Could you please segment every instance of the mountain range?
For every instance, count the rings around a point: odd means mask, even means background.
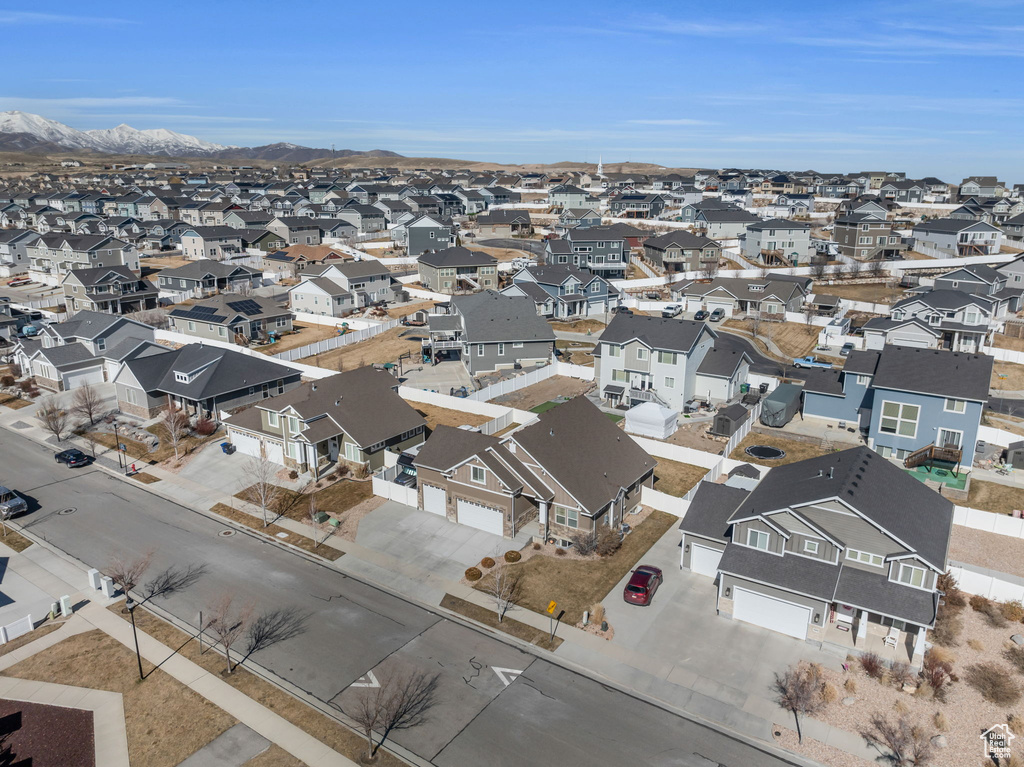
[[[0,112],[0,151],[37,153],[58,152],[90,152],[108,154],[152,155],[174,157],[200,157],[225,160],[236,159],[278,161],[301,163],[316,160],[360,155],[371,157],[402,157],[396,153],[384,150],[356,151],[313,148],[287,143],[277,143],[256,147],[240,147],[217,144],[166,129],[139,130],[125,124],[113,128],[82,131],[39,115],[17,111]]]

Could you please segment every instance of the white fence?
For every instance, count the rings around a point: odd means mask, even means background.
[[[32,631],[35,627],[30,614],[5,626],[0,627],[0,644],[4,644]]]
[[[652,508],[669,513],[681,518],[684,517],[690,504],[689,500],[662,492],[649,487],[644,487],[641,493],[641,503]]]
[[[728,457],[739,444],[749,433],[759,417],[762,409],[762,402],[759,401],[750,411],[747,418],[731,436],[726,444],[723,455]]]
[[[479,401],[488,401],[495,398],[533,385],[556,375],[555,366],[551,364],[516,377],[503,380],[478,390],[469,395],[468,399]]]
[[[1013,576],[979,567],[963,564],[965,565],[951,565],[949,569],[952,575],[956,578],[959,588],[965,592],[1000,601],[1008,601],[1013,600],[1024,601],[1024,580],[1017,579]]]
[[[444,408],[497,418],[507,413],[511,413],[514,422],[525,425],[537,419],[537,415],[531,412],[494,404],[463,398],[459,398],[426,390],[402,386],[398,389],[400,396],[407,401],[433,405]]]
[[[1024,519],[1016,518],[1005,515],[957,505],[954,509],[953,520],[954,524],[991,533],[1024,539]],[[1024,495],[1022,495],[1021,503],[1024,508]]]
[[[888,315],[891,308],[889,304],[858,301],[842,298],[841,300],[844,307],[849,310]]]
[[[386,498],[416,508],[418,507],[418,495],[416,489],[397,484],[393,481],[401,471],[396,465],[380,471],[372,476],[372,488],[374,495]]]
[[[337,372],[290,360],[281,356],[276,357],[263,354],[254,350],[228,342],[209,339],[201,339],[173,331],[157,329],[154,334],[157,341],[166,341],[179,344],[199,344],[223,348],[265,360],[275,361],[285,366],[299,371],[307,378],[320,379],[335,375]]]
[[[1015,363],[1020,364],[1024,364],[1024,352],[1017,351],[998,347],[982,347],[981,351],[999,361]]]
[[[995,427],[980,425],[977,434],[977,439],[993,444],[1003,446],[1008,446],[1012,443],[1020,441],[1024,439],[1021,435]],[[1024,508],[1024,489],[1022,489],[1022,508]]]
[[[344,324],[349,326],[350,330],[355,330],[373,327],[381,323],[380,321],[370,320],[356,317],[351,315],[346,317],[336,317],[325,315],[320,315],[303,312],[293,312],[293,318],[296,323],[314,324],[339,327]]]
[[[400,324],[398,320],[392,320],[380,324],[355,330],[342,335],[321,340],[308,345],[284,351],[273,356],[277,359],[292,361],[324,353],[328,351],[364,341],[396,327]]]
[[[513,417],[512,410],[494,419],[483,424],[479,428],[482,433],[488,435],[493,435],[509,427],[515,422]]]

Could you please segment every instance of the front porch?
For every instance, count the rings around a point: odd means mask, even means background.
[[[822,648],[840,650],[856,656],[873,653],[882,658],[886,663],[903,662],[917,667],[921,665],[925,648],[925,628],[835,603],[830,612],[830,618],[822,639]]]

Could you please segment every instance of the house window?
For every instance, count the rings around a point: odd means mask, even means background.
[[[98,338],[96,341],[96,346],[97,350],[101,351],[105,350],[106,346],[106,341],[102,338]]]
[[[346,442],[344,452],[346,460],[354,462],[361,462],[362,458],[361,451],[358,445],[350,442]]]
[[[195,331],[196,327],[195,322],[191,321],[188,321],[187,326],[189,331]]]
[[[505,352],[505,344],[503,343],[499,343],[498,346],[498,355],[500,356],[504,356]]]
[[[486,469],[476,466],[471,466],[471,481],[475,483],[482,484],[486,484]]]
[[[299,433],[299,423],[297,417],[288,417],[289,431],[292,433]]]
[[[666,377],[664,380],[664,387],[668,389],[674,388],[675,379],[671,377]]]
[[[605,345],[605,349],[607,356],[612,357],[620,357],[622,352],[622,347],[614,345]]]
[[[578,528],[578,510],[556,505],[554,507],[555,524],[565,526],[571,528]]]
[[[627,372],[624,370],[612,369],[612,381],[617,382],[627,382],[629,379]]]
[[[919,588],[924,588],[924,583],[926,572],[923,568],[921,568],[906,564],[900,564],[898,580],[901,583]]]
[[[819,552],[820,545],[818,541],[805,540],[803,546],[803,552],[808,554],[817,555]]]
[[[846,549],[846,559],[860,562],[877,567],[882,567],[883,563],[883,557],[879,555],[851,549]]]
[[[478,344],[477,349],[477,355],[481,357],[484,356],[485,352],[485,348],[484,344]]]
[[[644,361],[648,359],[649,351],[645,348],[639,347],[636,351],[636,359],[639,361]]]
[[[939,446],[954,445],[959,449],[962,445],[963,431],[949,429],[939,428],[936,443]]]
[[[895,402],[883,401],[879,428],[880,432],[906,437],[916,437],[917,423],[920,410],[919,406]]]
[[[279,425],[279,417],[278,413],[274,412],[268,412],[268,425],[276,427]]]
[[[520,349],[524,347],[524,343],[522,342],[513,342],[512,344],[512,348],[515,349]]]
[[[944,412],[965,413],[966,401],[962,400],[947,398],[946,397],[944,405]]]
[[[676,353],[672,352],[660,352],[660,350],[657,354],[658,358],[658,362],[662,364],[675,365],[677,357]]]
[[[218,335],[222,337],[226,337],[226,328],[222,326],[218,326]]]
[[[753,548],[767,551],[769,544],[769,533],[763,531],[752,529],[748,529],[747,540],[747,545]]]

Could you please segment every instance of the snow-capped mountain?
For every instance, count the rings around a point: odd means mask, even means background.
[[[0,133],[16,133],[34,136],[43,141],[73,150],[90,150],[100,152],[120,154],[175,155],[204,155],[233,148],[164,129],[137,130],[125,124],[109,129],[100,129],[81,131],[56,121],[37,115],[16,111],[0,112]]]

